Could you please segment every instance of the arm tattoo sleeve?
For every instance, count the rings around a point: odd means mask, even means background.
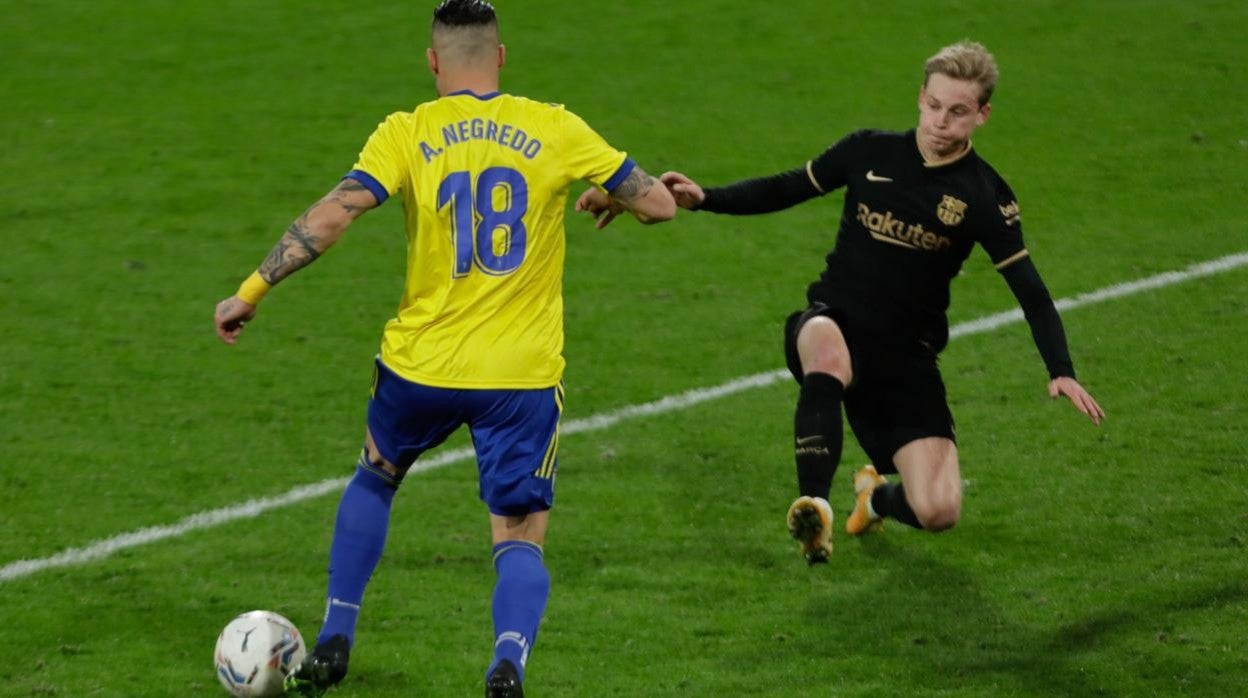
[[[318,238],[308,230],[306,225],[311,208],[291,224],[285,233],[268,254],[258,270],[262,278],[270,284],[275,284],[299,269],[309,264],[321,255],[321,251],[317,246]]]
[[[312,215],[323,207],[336,206],[348,217],[344,223],[341,214],[332,210],[322,211],[344,226],[372,207],[373,198],[364,185],[348,177],[340,182],[337,186],[312,206],[291,224],[282,237],[269,253],[259,268],[260,275],[270,284],[275,284],[296,271],[316,260],[337,239],[335,234],[324,235],[314,232],[311,222]],[[361,192],[368,195],[361,198]],[[325,220],[323,214],[318,220]]]
[[[620,184],[610,192],[611,196],[625,202],[644,196],[655,184],[657,180],[639,167],[634,168]]]
[[[331,202],[335,203],[354,218],[364,212],[366,208],[357,204],[352,204],[347,200],[350,195],[360,192],[368,191],[364,185],[353,179],[348,178],[342,180],[337,187],[318,203]]]

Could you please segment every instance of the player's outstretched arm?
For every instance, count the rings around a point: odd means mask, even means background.
[[[1032,332],[1033,340],[1046,364],[1051,378],[1048,387],[1050,397],[1066,396],[1078,410],[1086,415],[1097,425],[1105,418],[1105,412],[1086,390],[1076,381],[1063,326],[1055,305],[1031,258],[1022,250],[1015,259],[1000,270],[1019,303]]]
[[[665,186],[656,186],[659,181],[644,171],[640,166],[636,166],[623,181],[608,193],[596,187],[589,188],[579,197],[575,205],[575,210],[588,212],[597,222],[595,227],[602,229],[617,216],[625,211],[629,212],[642,224],[651,224],[670,220],[675,216],[677,205],[671,194]]]
[[[1104,411],[1096,401],[1073,377],[1060,376],[1050,380],[1048,387],[1050,397],[1055,399],[1060,395],[1067,397],[1078,410],[1088,416],[1094,424],[1099,425],[1106,415]]]
[[[681,172],[667,171],[660,176],[660,180],[672,194],[678,206],[685,209],[697,209],[705,199],[705,193],[702,187]]]
[[[733,215],[749,215],[769,213],[786,209],[821,195],[825,192],[815,184],[813,176],[806,166],[773,175],[743,180],[726,186],[706,189],[681,172],[667,172],[659,177],[681,208]]]
[[[349,225],[364,212],[377,206],[377,200],[369,190],[356,180],[347,177],[293,222],[266,257],[258,269],[243,283],[235,294],[217,304],[214,315],[215,328],[220,339],[229,344],[235,344],[245,324],[255,316],[258,303],[271,288],[283,279],[314,261],[338,240]]]
[[[669,171],[662,174],[659,179],[671,195],[678,207],[691,210],[699,207],[705,199],[705,193],[701,186],[682,173],[673,171]]]

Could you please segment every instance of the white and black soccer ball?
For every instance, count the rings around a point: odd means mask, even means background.
[[[214,656],[215,667],[218,679],[230,694],[238,698],[264,698],[282,695],[284,676],[302,661],[307,651],[303,638],[293,623],[281,615],[270,611],[256,610],[238,616],[227,624],[217,639]]]

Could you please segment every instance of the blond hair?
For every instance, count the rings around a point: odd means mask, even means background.
[[[933,74],[941,74],[953,79],[977,82],[981,90],[979,101],[980,107],[988,103],[995,88],[999,75],[995,59],[983,45],[968,40],[944,47],[926,61],[924,86]]]

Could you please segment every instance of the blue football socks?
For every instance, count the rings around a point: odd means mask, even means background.
[[[392,502],[398,486],[389,475],[372,467],[363,456],[354,476],[345,489],[338,510],[330,553],[328,594],[325,618],[317,640],[318,644],[341,633],[354,646],[354,633],[364,591],[380,559],[386,541]]]
[[[516,667],[522,680],[529,652],[534,642],[549,594],[550,578],[543,561],[543,553],[540,546],[526,541],[506,541],[493,546],[494,562],[498,577],[493,599],[493,615],[495,634],[494,658],[486,673],[487,677],[501,660],[507,659]]]

